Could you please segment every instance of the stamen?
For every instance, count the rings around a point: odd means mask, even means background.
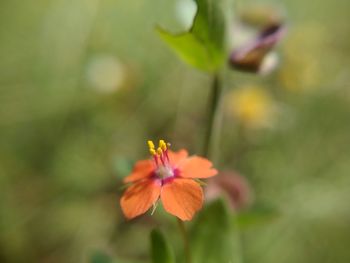
[[[168,154],[168,150],[170,146],[170,143],[166,143],[165,140],[160,139],[159,142],[158,148],[156,149],[154,144],[152,140],[148,140],[147,142],[149,149],[150,154],[153,156],[156,165],[159,169],[159,165],[168,166],[170,165],[169,155]]]
[[[168,150],[167,149],[167,145],[164,140],[159,140],[159,147],[164,151]]]
[[[153,141],[149,140],[147,142],[149,149],[149,150],[151,154],[151,155],[155,155],[156,154],[155,147]]]
[[[166,148],[165,155],[168,162],[170,163],[170,160],[168,155],[168,151],[171,145],[170,143],[166,143]]]
[[[158,157],[157,152],[155,149],[155,147],[153,141],[149,140],[147,142],[149,149],[150,154],[153,156],[156,166],[158,167],[159,165]]]
[[[149,140],[147,142],[149,149],[154,149],[155,147],[153,141]]]
[[[164,158],[168,163],[170,162],[168,154],[168,146],[170,146],[170,144],[165,142],[164,140],[159,140],[159,146],[162,150]]]
[[[163,165],[167,165],[165,164],[164,155],[162,149],[159,147],[158,146],[157,153]]]
[[[149,149],[149,150],[152,155],[155,155],[156,153],[154,145],[154,143],[150,140],[147,141]]]
[[[170,160],[168,154],[168,150],[167,148],[164,152],[165,157],[168,162],[169,164],[170,162]]]
[[[154,154],[153,157],[157,168],[158,166],[159,168],[159,163],[157,154]]]

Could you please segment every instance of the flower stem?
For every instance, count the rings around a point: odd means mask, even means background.
[[[178,225],[181,233],[182,235],[184,246],[184,251],[185,255],[186,263],[191,263],[192,261],[190,248],[189,239],[186,228],[184,223],[181,219],[177,218]]]
[[[203,155],[208,158],[212,159],[214,162],[217,157],[217,147],[218,143],[221,124],[221,119],[219,115],[222,93],[223,89],[222,84],[220,77],[218,73],[214,74],[211,89],[211,93],[209,99],[208,116],[208,120],[205,133],[204,142]]]

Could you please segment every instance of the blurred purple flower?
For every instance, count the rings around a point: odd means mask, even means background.
[[[236,172],[232,171],[221,172],[220,175],[212,178],[207,181],[207,185],[205,189],[205,196],[208,201],[216,199],[223,196],[227,199],[231,208],[236,211],[249,207],[253,201],[253,195],[252,190],[247,180],[242,176]]]
[[[285,34],[286,30],[285,26],[281,23],[273,23],[264,27],[258,34],[254,39],[237,48],[233,50],[230,56],[229,61],[230,65],[234,68],[238,70],[255,73],[259,73],[266,74],[272,71],[276,67],[278,63],[278,59],[271,51],[278,42],[282,39]]]

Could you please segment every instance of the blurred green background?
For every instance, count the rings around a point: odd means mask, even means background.
[[[164,138],[171,142],[175,150],[185,146],[192,153],[200,152],[202,144],[210,77],[182,63],[155,34],[154,25],[159,24],[176,32],[187,27],[191,9],[181,0],[162,1],[90,0],[76,0],[26,1],[0,1],[0,262],[88,262],[94,251],[105,251],[115,257],[148,263],[149,233],[151,227],[173,219],[159,211],[151,218],[145,217],[127,224],[120,211],[119,203],[121,180],[130,170],[130,165],[137,159],[147,157],[146,139]],[[323,263],[350,262],[350,89],[350,35],[349,18],[350,2],[346,0],[328,0],[238,1],[234,4],[236,14],[250,6],[261,5],[274,6],[287,17],[288,35],[279,47],[280,67],[268,77],[232,72],[227,73],[227,91],[220,160],[215,165],[221,169],[236,169],[247,178],[254,192],[256,202],[268,203],[279,211],[279,216],[272,222],[247,228],[241,234],[244,263]]]

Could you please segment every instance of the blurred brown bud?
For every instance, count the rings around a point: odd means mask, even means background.
[[[227,199],[229,203],[231,208],[236,211],[249,207],[253,201],[253,195],[252,190],[247,180],[242,176],[238,173],[234,171],[225,171],[207,181],[207,186],[205,190],[205,196],[208,201],[214,200],[218,198],[223,196]]]
[[[270,24],[261,30],[256,37],[237,48],[233,50],[230,56],[229,61],[230,65],[235,69],[248,72],[265,74],[269,73],[277,66],[278,62],[278,58],[271,52],[275,45],[282,39],[284,35],[286,30],[284,24]]]

